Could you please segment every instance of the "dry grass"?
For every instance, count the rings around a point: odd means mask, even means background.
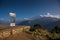
[[[31,35],[24,32],[20,32],[20,33],[12,35],[8,36],[10,37],[0,38],[0,40],[32,40],[32,39]],[[0,24],[0,32],[2,31],[6,31],[4,30],[8,29],[6,30],[11,29],[11,27],[10,26],[3,26],[5,25],[1,26]],[[25,27],[23,26],[15,26],[17,27],[12,27],[14,29],[15,29],[18,28],[17,29]]]

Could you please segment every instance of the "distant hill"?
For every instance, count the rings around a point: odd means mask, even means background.
[[[35,24],[39,24],[43,26],[42,27],[47,29],[50,30],[53,28],[55,28],[53,27],[57,25],[58,27],[60,24],[60,19],[58,18],[48,17],[44,17],[38,16],[31,19],[34,19],[32,20],[26,20],[19,23],[17,24],[20,25],[30,25],[31,27]]]
[[[0,20],[0,25],[9,25],[9,20]]]

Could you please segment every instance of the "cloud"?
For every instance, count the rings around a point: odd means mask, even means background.
[[[49,13],[45,14],[47,15],[39,15],[42,17],[51,17],[56,18],[60,18],[60,15],[53,15]]]
[[[19,18],[17,19],[16,20],[16,21],[20,21],[29,20],[34,20],[30,18]]]
[[[33,20],[29,18],[28,18],[24,18],[24,20]]]

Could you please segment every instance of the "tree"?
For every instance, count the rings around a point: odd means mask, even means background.
[[[58,26],[54,26],[56,27],[50,31],[53,32],[60,33],[60,28]]]
[[[40,29],[41,27],[41,25],[37,24],[35,24],[33,28],[36,29]]]
[[[29,30],[31,31],[35,31],[36,29],[40,29],[41,27],[41,25],[37,24],[36,24],[33,26],[34,27]]]

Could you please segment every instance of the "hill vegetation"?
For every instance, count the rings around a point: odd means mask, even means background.
[[[35,26],[31,29],[30,30],[31,35],[32,33],[33,39],[34,40],[60,40],[60,28],[57,26],[54,27],[56,28],[53,28],[50,32],[47,30],[41,27],[41,25],[38,24],[34,25]]]

